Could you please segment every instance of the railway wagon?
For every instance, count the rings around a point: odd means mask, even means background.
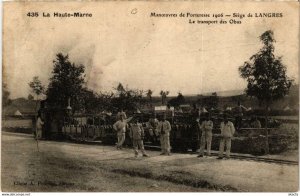
[[[107,145],[114,145],[117,139],[115,130],[113,130],[113,124],[116,120],[115,116],[106,114],[75,117],[70,118],[62,117],[65,113],[63,112],[48,112],[50,111],[44,113],[46,120],[45,126],[48,126],[48,130],[45,134],[52,137],[50,138],[64,137],[82,141],[93,141],[98,140]],[[264,129],[256,130],[253,135],[253,129],[247,127],[247,118],[243,122],[244,127],[237,131],[232,143],[232,151],[237,152],[253,154],[263,154],[268,152],[268,147],[270,144],[271,150],[277,148],[275,151],[281,151],[285,149],[287,145],[287,140],[285,136],[271,135],[272,129],[269,130],[269,134],[265,133]],[[201,131],[198,125],[204,119],[187,114],[177,114],[173,115],[168,115],[167,120],[171,123],[172,131],[170,137],[170,142],[172,147],[172,151],[178,151],[185,152],[189,150],[196,151],[200,145]],[[159,148],[160,144],[160,139],[158,133],[149,124],[149,120],[153,114],[150,113],[146,114],[134,114],[134,118],[139,118],[145,130],[145,135],[144,142],[146,146],[154,146]],[[222,120],[222,115],[216,114],[211,116],[214,123],[212,150],[218,150],[218,148],[220,137],[220,123]],[[127,132],[125,143],[126,146],[131,146],[132,142]],[[228,119],[234,122],[234,118],[230,117]],[[280,147],[276,144],[280,142]],[[262,117],[262,125],[264,119]],[[46,122],[48,118],[50,122]],[[59,119],[64,119],[63,122]],[[55,113],[55,115],[50,114]]]

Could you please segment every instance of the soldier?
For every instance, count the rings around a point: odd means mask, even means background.
[[[124,112],[122,108],[121,108],[119,112],[118,111],[116,118],[117,116],[117,120],[120,120],[122,115],[124,116],[124,119],[127,119],[126,113]]]
[[[204,153],[205,146],[207,143],[207,155],[210,156],[211,150],[212,135],[213,123],[211,120],[210,115],[211,114],[207,113],[205,118],[201,125],[199,124],[201,132],[202,130],[201,138],[200,149],[198,157],[203,157]]]
[[[231,139],[233,136],[235,132],[235,130],[234,126],[232,122],[228,121],[227,116],[228,115],[224,114],[224,119],[220,126],[221,130],[221,137],[222,137],[220,141],[219,152],[218,159],[223,159],[224,146],[226,145],[226,158],[230,158],[231,143]]]
[[[161,155],[169,155],[170,157],[170,138],[171,126],[169,122],[169,121],[166,120],[166,115],[163,115],[160,122],[158,123],[157,130],[160,135],[161,151],[162,151]]]
[[[152,138],[153,142],[156,142],[157,140],[158,133],[156,127],[157,129],[157,126],[159,122],[156,117],[156,114],[154,114],[153,117],[150,118],[148,122],[149,124],[149,129],[150,135]]]
[[[36,123],[36,139],[38,139],[42,138],[42,127],[44,123],[41,118],[41,113],[39,110]]]
[[[138,122],[138,119],[133,119],[132,123],[130,125],[130,137],[132,138],[134,151],[135,153],[135,157],[138,157],[138,149],[139,147],[141,151],[143,156],[146,157],[148,157],[144,149],[143,141],[144,137],[144,130],[142,126],[143,125]]]
[[[120,115],[120,120],[119,120],[113,125],[113,129],[117,131],[117,136],[118,142],[116,148],[118,149],[122,149],[122,146],[125,140],[125,135],[126,131],[127,121],[125,119],[124,115]]]

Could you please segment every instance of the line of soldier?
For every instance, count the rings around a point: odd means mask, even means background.
[[[143,143],[143,141],[145,134],[142,124],[139,122],[138,118],[132,118],[134,119],[130,121],[130,130],[129,134],[133,142],[133,146],[135,155],[136,158],[138,155],[138,148],[140,148],[143,156],[148,158],[148,154],[146,154]],[[170,122],[166,120],[166,116],[164,115],[161,120],[162,121],[157,122],[156,130],[160,136],[161,150],[161,155],[166,155],[171,156],[170,152],[171,148],[170,143],[170,137],[171,127]],[[113,125],[114,130],[118,131],[117,132],[117,143],[116,147],[118,150],[121,149],[123,144],[125,140],[126,132],[126,128],[129,128],[128,124],[128,120],[126,118],[126,114],[124,113],[118,116],[119,120]]]
[[[152,124],[155,129],[156,134],[160,136],[161,151],[161,155],[166,155],[171,156],[170,152],[171,148],[170,143],[170,137],[171,127],[170,122],[166,119],[166,115],[163,115],[159,122],[155,117],[150,119],[148,123]],[[226,145],[226,151],[225,156],[227,159],[230,158],[231,144],[231,140],[235,132],[235,127],[233,122],[229,121],[227,114],[223,114],[223,120],[220,125],[221,133],[221,138],[220,142],[219,149],[218,159],[223,159],[224,149]],[[201,135],[200,148],[198,157],[203,157],[205,146],[207,151],[207,156],[211,156],[211,147],[213,132],[212,134],[213,126],[213,122],[209,113],[206,113],[205,117],[203,121],[198,123],[199,128],[202,132]],[[138,148],[140,148],[143,156],[148,157],[146,153],[144,148],[143,141],[145,135],[143,127],[141,123],[139,123],[138,118],[134,118],[130,123],[130,132],[129,134],[133,142],[133,146],[135,155],[136,158],[138,155]],[[117,132],[118,142],[116,146],[117,149],[121,149],[125,139],[126,128],[128,128],[128,123],[126,119],[126,114],[122,111],[117,114],[119,120],[112,126]],[[252,124],[256,127],[261,127],[260,123],[256,117]]]

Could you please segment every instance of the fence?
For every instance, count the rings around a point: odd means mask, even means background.
[[[255,154],[265,154],[269,152],[278,152],[286,149],[287,143],[287,135],[279,135],[274,131],[278,128],[240,128],[236,133],[232,141],[232,151],[237,152]],[[101,125],[95,125],[83,124],[73,125],[65,124],[62,130],[64,135],[70,138],[81,141],[100,141],[104,144],[115,144],[117,139],[116,133],[113,129],[112,122],[111,124]],[[195,152],[199,147],[201,134],[196,126],[198,124],[187,124],[175,122],[172,126],[172,131],[170,137],[170,141],[173,149],[184,151],[191,149]],[[160,146],[159,137],[157,132],[149,127],[149,123],[142,123],[145,131],[144,143],[153,146]],[[218,150],[219,141],[221,137],[220,132],[220,128],[216,125],[213,131],[213,143],[212,147]],[[131,145],[131,140],[127,130],[125,144]],[[89,122],[86,120],[82,121],[83,122]]]

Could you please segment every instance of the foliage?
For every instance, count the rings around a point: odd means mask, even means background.
[[[167,103],[171,106],[178,107],[178,106],[186,103],[185,97],[181,94],[183,93],[178,93],[178,96],[175,98],[173,98]]]
[[[9,98],[10,94],[10,93],[7,88],[7,84],[3,82],[2,83],[2,106],[6,106],[10,104],[11,103],[11,99]]]
[[[169,93],[169,91],[165,91],[161,90],[160,94],[161,96],[162,104],[165,105],[166,104],[166,100],[167,96]]]
[[[29,94],[27,99],[30,100],[34,100],[34,96],[30,94]]]
[[[99,108],[100,102],[98,100],[98,96],[93,91],[86,89],[88,88],[83,88],[78,96],[79,96],[82,104],[82,108],[80,109],[84,110],[85,113],[92,113],[99,112],[100,106]]]
[[[82,102],[87,92],[83,87],[85,75],[84,76],[85,67],[82,65],[76,65],[70,62],[68,55],[64,56],[62,53],[56,54],[56,58],[53,62],[54,66],[52,73],[52,77],[50,78],[50,82],[46,93],[47,97],[47,103],[53,107],[66,108],[68,99],[71,98],[71,105],[74,112],[84,108],[84,102]]]
[[[38,100],[40,95],[44,94],[45,92],[45,86],[43,85],[42,84],[38,76],[34,76],[32,81],[29,83],[29,87],[30,87],[32,92],[36,95],[36,99]]]
[[[152,97],[153,91],[150,89],[148,89],[146,93],[146,97],[147,96],[149,100],[150,106],[152,106]]]
[[[270,30],[263,33],[260,37],[260,39],[264,46],[255,54],[251,56],[250,61],[245,62],[243,66],[239,67],[239,71],[242,78],[246,79],[248,83],[246,90],[247,95],[256,97],[261,104],[265,104],[266,107],[269,107],[272,102],[276,100],[280,99],[287,95],[292,84],[293,80],[286,76],[286,69],[285,65],[283,65],[281,57],[276,57],[274,54],[274,43],[275,41],[273,31]]]
[[[116,88],[115,87],[116,93],[116,97],[115,95],[112,99],[112,106],[115,108],[121,109],[134,111],[135,110],[143,105],[145,101],[144,102],[143,95],[143,90],[133,89],[124,88],[122,84],[120,82]]]
[[[98,101],[100,102],[99,106],[98,106],[101,111],[105,110],[107,111],[111,111],[113,107],[112,102],[112,98],[113,100],[114,94],[112,93],[102,92],[101,91],[99,95],[98,93]]]

